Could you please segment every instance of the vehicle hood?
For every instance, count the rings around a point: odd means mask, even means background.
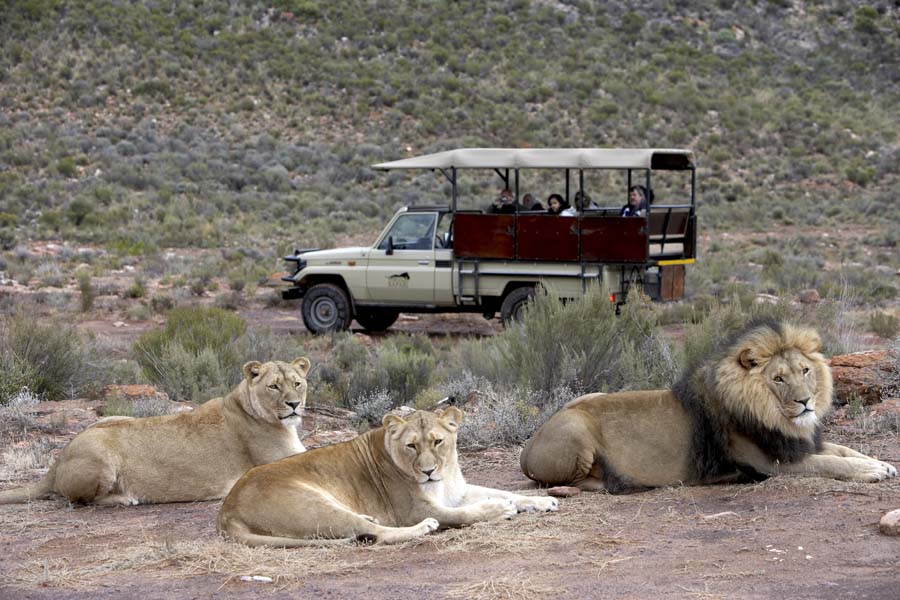
[[[370,248],[368,247],[347,247],[307,252],[302,254],[302,259],[309,264],[321,264],[325,262],[338,261],[342,261],[365,258]]]

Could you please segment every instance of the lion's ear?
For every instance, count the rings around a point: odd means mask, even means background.
[[[255,361],[251,361],[244,364],[242,370],[245,377],[249,380],[251,380],[257,377],[261,371],[262,363]]]
[[[305,357],[301,357],[294,360],[291,365],[299,371],[300,371],[302,376],[306,377],[311,365],[309,359]]]
[[[436,413],[444,422],[448,426],[453,430],[456,430],[462,422],[465,414],[458,408],[453,406],[443,410],[438,410]]]
[[[382,425],[386,427],[390,427],[394,425],[401,425],[407,423],[402,418],[396,415],[388,413],[384,416],[382,420]]]
[[[747,348],[740,352],[739,357],[739,361],[742,367],[748,370],[756,366],[757,366],[757,361],[753,358],[751,349]]]

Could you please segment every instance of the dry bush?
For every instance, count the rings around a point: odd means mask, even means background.
[[[0,426],[5,430],[11,430],[34,429],[38,427],[33,414],[34,407],[40,402],[40,397],[32,392],[25,386],[9,398],[5,405],[0,405]]]
[[[479,449],[494,446],[516,445],[524,443],[544,421],[567,402],[579,395],[569,387],[561,386],[548,393],[526,390],[513,386],[494,385],[489,380],[477,377],[465,372],[461,377],[450,380],[440,387],[446,395],[454,398],[462,407],[466,415],[461,427],[458,444],[462,449]]]
[[[174,406],[170,401],[158,396],[145,397],[132,400],[121,398],[112,398],[103,406],[103,417],[114,416],[124,416],[141,418],[145,417],[160,416],[172,414]]]
[[[102,384],[103,374],[90,344],[84,342],[75,328],[64,323],[39,321],[28,315],[20,313],[0,323],[0,404],[24,386],[48,400],[72,398],[90,394]]]
[[[386,397],[391,400],[388,409],[401,405],[412,405],[419,394],[428,388],[432,381],[437,361],[434,349],[427,337],[423,335],[403,335],[393,336],[376,348],[369,349],[350,334],[338,335],[333,350],[312,378],[313,394],[318,395],[324,388],[336,394],[340,403],[357,412],[361,403],[370,404],[377,396],[381,405]]]
[[[51,451],[53,446],[49,440],[42,437],[25,443],[7,448],[3,453],[4,470],[9,479],[18,479],[29,472],[38,469],[48,468],[51,461]]]
[[[564,387],[579,391],[600,391],[630,389],[652,389],[669,385],[677,375],[677,365],[667,339],[661,335],[654,312],[649,308],[647,298],[637,293],[631,294],[622,314],[617,316],[604,288],[597,286],[581,297],[563,303],[553,291],[537,291],[533,302],[526,307],[524,321],[491,338],[472,341],[460,346],[457,359],[461,369],[506,386],[550,394],[557,388]]]

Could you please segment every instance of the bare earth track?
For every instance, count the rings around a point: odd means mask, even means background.
[[[416,543],[397,547],[350,546],[340,549],[250,549],[219,539],[213,525],[220,502],[120,507],[71,507],[59,499],[0,507],[0,598],[38,599],[47,598],[346,598],[529,598],[648,597],[705,598],[896,598],[900,563],[900,538],[880,535],[877,523],[882,514],[900,506],[900,478],[869,485],[783,477],[757,484],[660,489],[633,495],[584,494],[562,500],[561,512],[543,515],[520,515],[514,519],[433,534]],[[517,468],[518,449],[492,449],[461,456],[462,469],[470,482],[502,488],[534,490]],[[900,441],[895,433],[863,435],[848,425],[831,424],[828,437],[900,465]],[[51,440],[57,449],[94,417],[86,403],[55,403],[52,411],[68,410],[70,431]],[[319,416],[304,423],[311,446],[353,434],[330,432],[336,425]],[[269,576],[273,582],[244,582],[240,576]],[[26,481],[4,481],[3,489]],[[53,418],[48,407],[41,419]]]

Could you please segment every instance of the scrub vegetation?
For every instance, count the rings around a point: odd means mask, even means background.
[[[857,331],[872,331],[887,340],[897,335],[900,154],[900,23],[897,6],[837,0],[809,2],[647,1],[615,4],[585,0],[565,1],[383,3],[294,0],[259,2],[95,1],[32,0],[0,4],[0,284],[29,288],[31,308],[57,319],[38,322],[21,311],[19,298],[0,293],[0,403],[18,396],[24,387],[46,399],[89,395],[100,384],[149,380],[175,399],[205,400],[234,385],[243,359],[290,358],[310,347],[326,357],[310,376],[317,402],[353,409],[367,420],[395,405],[429,406],[447,394],[462,399],[476,392],[517,424],[493,426],[507,442],[521,438],[543,410],[583,391],[663,386],[677,377],[701,331],[716,331],[723,313],[742,320],[762,309],[796,314],[822,329],[831,353],[858,349]],[[374,346],[347,334],[320,341],[248,328],[237,312],[259,301],[260,288],[292,247],[328,247],[371,240],[397,207],[443,199],[441,176],[427,173],[375,173],[370,164],[459,146],[560,147],[689,147],[698,158],[699,261],[688,268],[685,302],[651,308],[635,297],[617,319],[600,291],[565,306],[540,295],[523,327],[449,346],[421,335],[394,335]],[[71,323],[111,312],[130,322],[158,322],[132,347],[97,354],[97,342],[71,328]],[[496,192],[496,179],[463,180],[460,192],[487,204]],[[663,327],[683,324],[691,332],[686,346],[662,334]],[[793,306],[787,301],[812,288],[822,298],[818,304]],[[274,290],[265,302],[280,305]],[[545,199],[550,190],[528,190]]]

